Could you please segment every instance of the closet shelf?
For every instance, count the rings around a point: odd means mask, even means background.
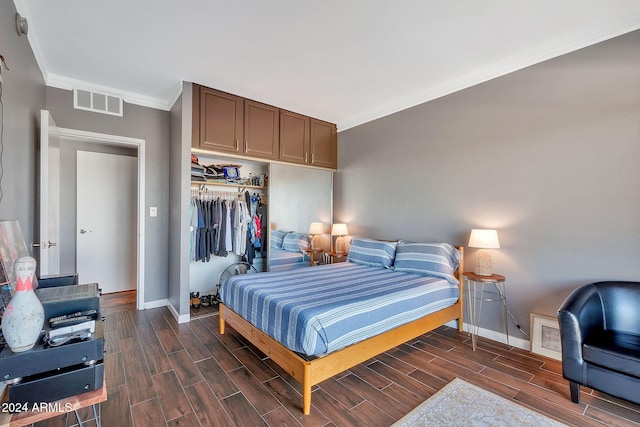
[[[251,189],[261,189],[265,190],[269,187],[263,186],[258,186],[242,184],[234,183],[227,183],[215,182],[207,181],[209,182],[195,181],[191,181],[191,186],[200,185],[210,186],[225,187],[241,187]]]

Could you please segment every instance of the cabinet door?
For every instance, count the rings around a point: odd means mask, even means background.
[[[310,164],[314,166],[337,169],[337,132],[336,125],[331,123],[326,122],[311,118],[310,121],[310,149],[311,155]]]
[[[205,149],[234,153],[239,153],[243,136],[243,98],[229,94],[204,87],[200,87],[200,124],[199,147]]]
[[[280,110],[280,150],[279,159],[286,162],[302,164],[308,164],[310,160],[309,144],[310,136],[310,118],[306,116],[283,110]]]
[[[270,159],[277,159],[279,152],[279,109],[275,107],[249,100],[245,100],[244,133],[245,139],[244,152],[246,155]]]

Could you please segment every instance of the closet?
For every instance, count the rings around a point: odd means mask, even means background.
[[[258,271],[267,271],[269,267],[269,241],[271,228],[308,233],[311,222],[321,222],[326,225],[325,234],[319,237],[323,247],[329,248],[330,240],[329,230],[332,219],[332,177],[337,165],[336,125],[219,91],[185,82],[181,99],[171,111],[172,119],[178,125],[172,136],[171,153],[171,174],[180,184],[170,186],[170,199],[180,201],[170,215],[169,307],[181,324],[201,315],[208,315],[213,310],[191,309],[191,293],[199,292],[200,296],[214,294],[224,270],[245,258],[233,249],[222,255],[219,248],[195,254],[194,238],[217,238],[203,222],[202,227],[193,227],[192,203],[233,202],[246,198],[246,192],[262,201],[264,219],[261,223],[261,249],[253,259],[252,265]],[[220,165],[233,166],[226,171],[232,175],[236,166],[240,181],[229,175],[229,180],[190,176],[186,166],[189,162],[187,156],[196,154],[199,166]]]
[[[198,173],[192,175],[191,182],[189,214],[189,260],[190,292],[198,292],[201,296],[215,294],[218,282],[225,268],[240,261],[250,262],[258,272],[267,270],[268,233],[268,164],[254,161],[216,156],[199,153],[193,153],[198,166],[223,175],[216,179],[207,173],[207,181],[203,182]],[[233,171],[225,180],[225,166]],[[192,161],[192,170],[200,170]],[[238,176],[233,176],[237,170]]]

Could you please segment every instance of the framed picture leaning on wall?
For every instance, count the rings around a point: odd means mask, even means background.
[[[557,360],[561,360],[561,346],[559,325],[557,318],[546,315],[531,313],[530,318],[531,331],[530,352],[549,357]]]

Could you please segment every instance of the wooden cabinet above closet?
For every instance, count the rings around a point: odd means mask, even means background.
[[[244,102],[244,131],[245,143],[243,153],[249,156],[269,159],[277,159],[279,150],[279,109],[268,105],[245,99]]]
[[[193,147],[230,153],[240,154],[244,143],[244,99],[240,97],[211,89],[194,85],[193,102]]]
[[[310,121],[310,164],[315,166],[335,169],[337,166],[337,129],[335,124],[330,123],[311,118]]]
[[[214,152],[235,154],[243,156],[335,169],[337,165],[337,130],[334,124],[312,118],[223,92],[194,84],[193,89],[193,133],[192,147]]]
[[[335,124],[329,123],[288,111],[280,110],[280,153],[279,160],[299,164],[304,164],[335,169],[337,165],[337,133]]]

